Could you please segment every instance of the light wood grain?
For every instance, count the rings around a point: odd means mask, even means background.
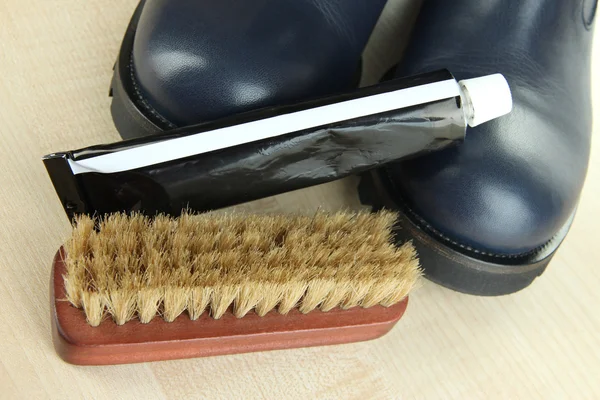
[[[427,282],[413,295],[406,316],[388,336],[372,342],[338,346],[113,367],[77,367],[65,364],[54,353],[50,336],[48,285],[52,255],[69,233],[68,224],[39,157],[50,152],[118,140],[109,113],[108,86],[120,39],[137,0],[107,0],[99,2],[75,0],[2,0],[0,4],[0,271],[0,398],[124,398],[221,398],[310,398],[329,399],[352,398],[600,398],[600,282],[598,233],[600,218],[600,139],[596,133],[587,182],[574,226],[546,273],[524,292],[499,298],[480,298],[459,294]],[[400,56],[414,7],[409,0],[391,1],[375,35],[381,42],[370,41],[364,82],[372,82]],[[245,205],[249,208],[276,211],[327,209],[358,206],[354,178]],[[593,86],[596,100],[600,94],[600,74],[594,76]],[[595,71],[600,69],[600,41],[596,40]]]

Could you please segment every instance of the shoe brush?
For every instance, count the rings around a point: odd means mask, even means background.
[[[74,223],[72,236],[57,253],[54,260],[51,287],[51,303],[54,341],[58,353],[66,362],[89,365],[129,363],[352,342],[379,337],[389,331],[405,312],[408,294],[421,274],[414,249],[410,243],[394,246],[392,228],[396,216],[392,213],[383,211],[378,213],[318,213],[313,216],[255,215],[232,213],[183,214],[177,218],[161,215],[151,218],[138,214],[112,214],[102,218],[78,217]]]

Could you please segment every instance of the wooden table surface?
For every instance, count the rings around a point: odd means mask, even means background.
[[[600,398],[600,250],[598,228],[600,220],[600,141],[597,122],[589,173],[577,217],[570,233],[545,274],[529,288],[517,294],[496,298],[474,297],[453,292],[426,281],[412,296],[406,316],[388,335],[376,341],[347,345],[122,366],[79,367],[66,364],[55,355],[50,335],[48,287],[52,255],[71,230],[39,157],[47,153],[118,140],[109,112],[108,86],[112,67],[125,28],[137,0],[107,0],[99,2],[75,0],[4,0],[0,1],[0,240],[0,398],[146,398],[249,398],[307,398],[330,399],[353,398]],[[412,16],[408,0],[391,1],[366,53],[366,82],[370,82],[399,57]],[[245,206],[284,211],[357,206],[354,178],[269,199]],[[593,86],[596,100],[600,94],[600,74],[594,76]],[[600,41],[596,41],[595,71],[600,71]]]

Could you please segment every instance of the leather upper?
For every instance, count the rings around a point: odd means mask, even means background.
[[[193,124],[261,107],[283,104],[305,98],[329,94],[356,86],[361,53],[387,0],[177,0],[148,0],[143,8],[135,35],[132,56],[135,79],[140,94],[158,116],[177,126]]]
[[[505,75],[513,92],[514,108],[509,115],[468,130],[465,143],[461,146],[409,161],[395,164],[378,172],[396,186],[394,196],[409,209],[408,213],[424,228],[441,240],[459,247],[493,256],[521,256],[535,251],[548,242],[569,219],[576,207],[586,173],[590,146],[591,119],[590,80],[590,44],[593,15],[596,7],[594,0],[426,0],[419,15],[410,45],[396,75],[405,76],[447,67],[459,80],[499,72]]]

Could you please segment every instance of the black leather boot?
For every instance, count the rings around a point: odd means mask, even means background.
[[[544,270],[564,238],[573,219],[586,173],[590,144],[591,121],[590,78],[590,48],[596,0],[454,0],[426,0],[419,15],[410,45],[395,75],[405,76],[446,67],[460,79],[500,72],[507,78],[513,92],[514,108],[510,115],[468,130],[465,143],[461,146],[420,158],[382,168],[363,178],[360,188],[362,202],[397,210],[402,214],[397,238],[402,241],[412,239],[417,247],[425,273],[431,280],[453,289],[478,295],[498,295],[514,292],[527,286]]]
[[[113,97],[111,110],[116,127],[124,138],[138,137],[178,127],[202,122],[257,108],[283,104],[354,88],[359,83],[361,53],[387,0],[215,0],[147,0],[140,3],[130,23],[116,64],[111,90]]]

